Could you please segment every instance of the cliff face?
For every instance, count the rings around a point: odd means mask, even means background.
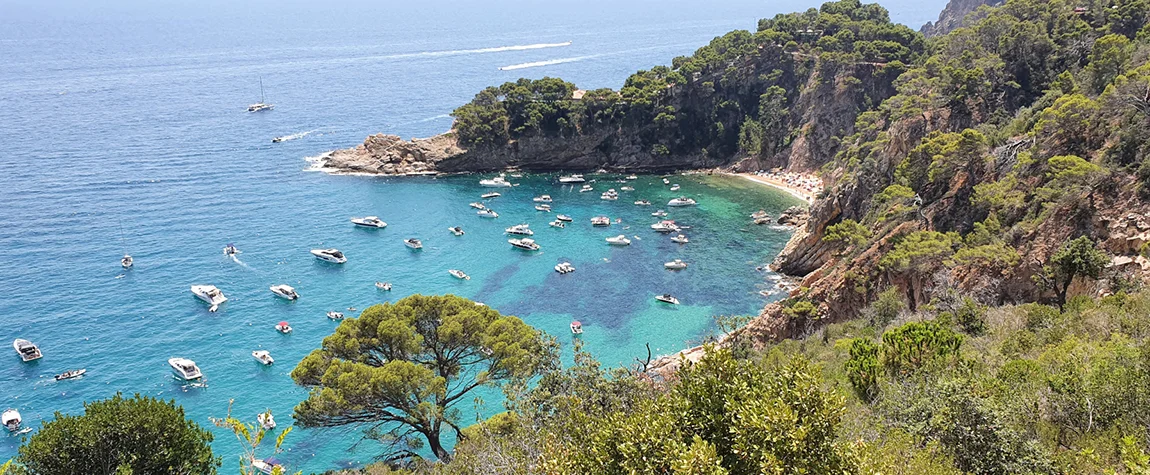
[[[929,22],[920,29],[921,33],[928,37],[933,37],[942,36],[963,25],[963,22],[967,15],[973,12],[983,5],[996,6],[1006,2],[1003,0],[950,0],[935,22]]]

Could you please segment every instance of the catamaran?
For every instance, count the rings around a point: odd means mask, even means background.
[[[274,104],[267,103],[264,93],[264,89],[261,76],[260,80],[261,100],[257,103],[249,105],[247,110],[250,112],[257,112],[274,109]]]

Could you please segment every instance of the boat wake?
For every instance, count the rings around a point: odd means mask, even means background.
[[[599,57],[604,55],[588,55],[582,56],[556,59],[541,61],[524,63],[506,66],[497,68],[502,71],[509,71],[523,69],[546,66],[569,63],[576,62]]]
[[[274,138],[273,141],[275,143],[284,142],[294,140],[305,137],[308,135],[318,131],[318,129],[311,130]]]

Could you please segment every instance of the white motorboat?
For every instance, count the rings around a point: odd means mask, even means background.
[[[492,218],[496,218],[500,215],[493,210],[489,209],[477,211],[477,215],[481,217]]]
[[[639,178],[635,175],[628,175],[628,176],[624,178],[627,180],[636,180]]]
[[[578,335],[583,333],[582,323],[578,321],[573,321],[570,325],[571,332],[575,335]]]
[[[22,423],[22,418],[20,413],[14,409],[6,409],[0,416],[0,421],[9,431],[14,432],[20,431],[20,426]]]
[[[530,251],[536,251],[540,249],[540,247],[533,239],[527,238],[520,239],[509,239],[508,243],[517,248]]]
[[[222,292],[216,287],[212,285],[192,285],[189,290],[200,299],[210,304],[209,311],[214,313],[220,305],[227,301],[227,299]]]
[[[79,369],[67,371],[63,373],[55,375],[54,378],[57,381],[79,378],[86,374],[86,369]]]
[[[265,430],[271,430],[276,428],[276,423],[270,409],[266,411],[261,413],[256,417],[261,427]]]
[[[386,282],[380,282],[376,281],[375,286],[378,290],[388,291],[392,290],[392,286],[390,283]]]
[[[476,209],[480,210],[484,210],[488,208],[482,203],[476,202],[471,202],[473,203],[469,203],[469,206]]]
[[[274,108],[274,104],[266,103],[266,99],[264,95],[264,90],[261,77],[260,82],[261,98],[260,102],[249,105],[247,109],[248,112],[258,112],[263,111],[270,110]]]
[[[670,188],[669,190],[672,191],[677,191],[680,189],[680,185],[678,184],[673,184]]]
[[[610,226],[611,222],[609,217],[605,216],[596,216],[591,219],[591,225],[598,227]]]
[[[280,297],[290,300],[295,300],[299,298],[299,296],[295,289],[290,286],[286,285],[274,285],[269,288],[270,291]]]
[[[692,206],[698,204],[694,199],[685,197],[679,197],[673,199],[669,201],[667,205],[671,207],[677,207]]]
[[[421,240],[414,238],[404,239],[404,244],[411,249],[416,250],[422,249],[423,246]]]
[[[688,264],[680,259],[676,259],[665,263],[664,266],[666,269],[675,270],[679,270],[687,268]]]
[[[669,294],[661,294],[663,295],[658,295],[654,298],[658,301],[674,305],[678,305],[680,303],[678,299]]]
[[[620,191],[627,191],[627,192],[636,190],[632,187],[628,186],[624,186],[620,188]]]
[[[491,193],[486,193],[481,195],[482,200],[483,199],[489,199],[501,196],[501,194],[497,192],[489,192]]]
[[[553,201],[552,197],[549,195],[546,194],[536,197],[533,198],[533,201],[539,203],[552,203]]]
[[[251,467],[266,475],[271,475],[276,472],[276,468],[280,468],[281,474],[283,471],[283,466],[277,463],[271,462],[264,460],[252,459]]]
[[[666,211],[662,210],[658,210],[650,214],[653,216],[656,217],[665,217],[669,214]]]
[[[466,233],[462,230],[462,228],[457,226],[455,227],[450,227],[449,230],[453,235],[458,236],[462,236]]]
[[[631,240],[624,235],[617,235],[619,236],[609,237],[605,239],[608,244],[615,245],[625,246],[631,244]]]
[[[534,208],[538,211],[551,212],[552,210],[551,206],[546,204],[541,204],[539,205],[535,205]]]
[[[275,362],[269,351],[265,350],[256,350],[251,353],[252,357],[261,363],[265,365],[271,365]]]
[[[644,206],[649,206],[652,204],[649,200],[643,199],[634,202],[635,205]]]
[[[671,241],[676,243],[683,244],[688,243],[689,241],[688,237],[682,234],[678,234],[678,235],[671,238]]]
[[[328,311],[326,314],[327,318],[331,319],[332,320],[340,320],[344,319],[344,315],[342,312],[334,311]]]
[[[555,220],[556,221],[552,221],[548,224],[552,227],[559,228],[565,228],[565,223],[561,221]]]
[[[131,255],[125,254],[121,260],[121,264],[124,269],[130,268],[134,265],[134,261]]]
[[[562,176],[557,180],[561,183],[582,183],[586,181],[583,175],[579,174],[572,174],[574,175]]]
[[[479,185],[487,187],[510,187],[513,185],[502,176],[497,176],[489,179],[480,180]]]
[[[593,187],[588,184],[586,184],[582,186],[582,188],[578,191],[583,192],[588,192],[593,191]]]
[[[601,199],[604,200],[614,201],[618,199],[618,195],[619,194],[615,193],[606,192],[601,194]]]
[[[654,230],[661,233],[665,233],[678,232],[680,228],[674,221],[668,220],[663,220],[658,223],[652,224],[651,227]]]
[[[375,216],[369,216],[361,218],[351,218],[351,222],[357,226],[373,228],[385,228],[388,224],[379,218]]]
[[[38,346],[30,341],[23,339],[15,339],[12,346],[21,358],[23,362],[27,362],[36,360],[42,358],[42,353]]]
[[[572,222],[573,220],[570,216],[563,214],[560,214],[556,215],[556,220],[563,222]]]
[[[281,321],[276,324],[274,328],[278,331],[283,334],[290,334],[293,330],[289,323],[286,321]]]
[[[509,234],[518,235],[522,235],[531,236],[535,233],[530,229],[528,224],[518,224],[505,229],[505,233]]]
[[[460,270],[455,269],[447,270],[449,274],[458,279],[465,280],[470,280],[470,276]]]
[[[321,260],[333,263],[342,264],[347,262],[346,256],[339,250],[333,248],[331,249],[314,249],[310,251],[312,255]]]
[[[662,178],[662,181],[664,185],[669,185],[670,183],[669,179],[665,178]]]
[[[554,267],[555,271],[561,274],[566,274],[575,271],[575,268],[571,263],[567,262],[563,262],[558,264]]]
[[[234,256],[240,252],[233,243],[228,243],[223,249],[223,254],[227,256]]]
[[[177,357],[168,359],[168,363],[172,370],[174,375],[179,378],[186,381],[194,380],[202,378],[203,374],[194,361],[189,359]]]

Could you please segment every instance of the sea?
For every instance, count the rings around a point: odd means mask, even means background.
[[[595,192],[581,193],[547,173],[513,177],[498,199],[480,200],[482,175],[406,178],[332,175],[314,170],[314,157],[333,149],[350,147],[379,131],[414,138],[443,132],[451,126],[450,112],[484,87],[523,77],[562,77],[585,89],[621,86],[629,73],[669,62],[732,29],[755,29],[756,19],[817,6],[808,0],[698,2],[682,0],[334,1],[0,0],[0,339],[29,338],[45,352],[41,360],[23,364],[13,352],[0,359],[0,406],[18,409],[33,429],[59,413],[80,413],[83,403],[122,392],[175,400],[201,426],[229,413],[253,422],[257,413],[270,408],[283,428],[291,423],[290,411],[307,393],[290,380],[289,371],[339,325],[324,316],[333,309],[347,314],[412,294],[456,294],[516,316],[555,337],[570,361],[572,320],[582,321],[584,347],[608,366],[628,366],[640,360],[693,346],[716,331],[715,315],[753,315],[767,302],[781,298],[780,276],[763,270],[792,233],[787,228],[751,225],[749,215],[762,208],[773,216],[800,202],[785,193],[738,178],[695,175],[670,176],[682,189],[675,193],[651,174],[623,184],[621,175],[588,174]],[[381,451],[358,427],[295,430],[278,457],[292,469],[309,473],[370,463]],[[945,0],[886,0],[894,20],[916,27],[936,16]],[[190,387],[172,379],[166,361],[174,355],[194,359],[206,374],[205,387]],[[681,246],[649,228],[659,207],[685,227],[691,242]],[[529,223],[542,250],[524,253],[508,245],[504,227]],[[460,408],[467,421],[501,410],[499,392],[489,391]],[[230,299],[214,314],[188,291],[191,284],[216,284]],[[241,450],[230,433],[214,428],[213,448],[230,470]],[[554,214],[535,210],[531,197],[550,193],[555,211],[575,219],[564,230],[547,226]],[[336,266],[313,259],[310,248],[341,248],[350,261]],[[356,228],[349,217],[377,215],[389,224],[384,230]],[[14,457],[23,436],[1,435],[0,461]],[[302,296],[297,302],[278,299],[267,289],[274,284],[291,284]],[[467,203],[481,201],[501,213],[498,219],[481,219]],[[665,203],[679,194],[699,200],[696,207],[669,209]],[[261,86],[274,110],[248,114],[245,106],[261,100]],[[89,371],[81,379],[57,382],[52,375],[81,367]],[[255,349],[269,350],[277,362],[265,368],[250,357]],[[588,220],[599,214],[618,220],[610,228],[593,228]],[[609,246],[603,239],[622,234],[633,240],[628,247]],[[600,191],[625,187],[618,202],[600,200]],[[684,271],[666,271],[662,264],[676,258],[689,263]],[[552,266],[569,260],[577,272],[560,276]],[[412,252],[402,242],[407,237],[423,239],[424,249]],[[652,298],[670,292],[683,302],[673,307]],[[124,252],[135,256],[135,266],[125,272],[118,263]],[[283,336],[272,327],[288,320],[295,332]],[[242,251],[232,259],[221,251],[230,242]],[[456,280],[446,270],[463,269],[472,279]],[[375,289],[376,280],[394,284],[390,293]],[[467,234],[453,237],[450,226],[461,226]]]

